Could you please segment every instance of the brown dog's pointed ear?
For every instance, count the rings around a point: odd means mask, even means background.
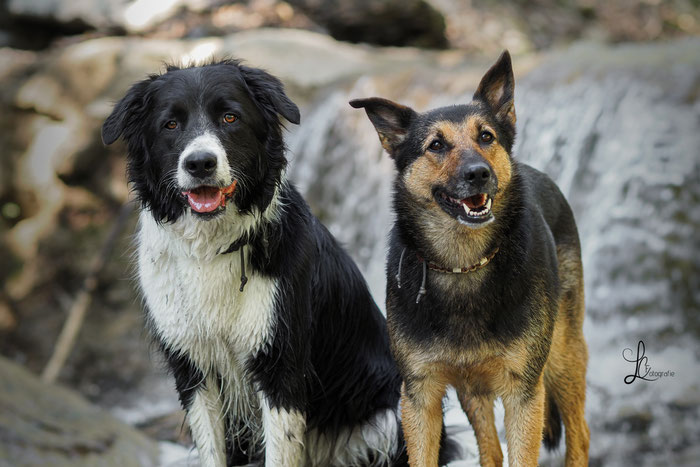
[[[393,157],[396,149],[403,141],[406,135],[408,127],[416,114],[414,110],[408,107],[393,102],[384,98],[372,97],[374,98],[356,99],[349,102],[350,105],[355,108],[364,108],[370,120],[374,126],[379,136],[380,141],[385,150]]]
[[[514,78],[510,53],[506,50],[501,55],[497,61],[486,73],[483,77],[473,97],[474,99],[486,103],[492,110],[498,119],[504,123],[515,126],[516,118],[514,106]]]

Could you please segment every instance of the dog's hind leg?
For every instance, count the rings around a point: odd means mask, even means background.
[[[483,467],[500,467],[503,463],[503,456],[495,425],[494,412],[494,398],[486,396],[474,396],[470,397],[465,391],[457,391],[462,408],[467,415],[468,419],[474,430],[478,445],[480,457],[480,465]]]
[[[446,383],[435,378],[428,376],[405,382],[402,388],[401,408],[402,414],[402,424],[408,452],[409,464],[413,467],[436,467],[438,463],[443,423],[442,401],[446,388]]]
[[[586,382],[587,347],[583,336],[580,319],[574,319],[582,316],[582,295],[572,296],[565,296],[560,307],[560,312],[555,326],[551,350],[544,372],[544,380],[547,393],[557,408],[565,427],[566,448],[565,467],[588,466],[589,429],[584,417]]]

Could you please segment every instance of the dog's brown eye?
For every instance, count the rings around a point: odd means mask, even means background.
[[[165,126],[168,129],[176,129],[178,125],[176,121],[172,120],[171,120],[167,122]]]
[[[237,118],[234,114],[228,113],[226,114],[225,114],[223,118],[224,122],[229,123],[234,123],[237,119]]]
[[[482,131],[480,135],[480,141],[484,143],[488,143],[492,142],[494,138],[493,134],[487,131]]]
[[[438,140],[433,140],[429,146],[429,149],[433,151],[437,151],[441,150],[444,146],[442,142]]]

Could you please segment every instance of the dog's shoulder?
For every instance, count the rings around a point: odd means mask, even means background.
[[[542,217],[556,244],[567,243],[573,243],[578,244],[578,237],[576,225],[572,210],[557,184],[546,174],[525,163],[517,162],[514,165],[522,186],[523,204],[530,214]]]

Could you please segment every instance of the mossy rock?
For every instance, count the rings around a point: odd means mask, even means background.
[[[119,421],[104,411],[90,404],[78,395],[64,388],[44,383],[21,367],[0,357],[0,467],[13,467],[46,465],[57,466],[113,466],[118,467],[157,465],[158,445],[139,432]]]

